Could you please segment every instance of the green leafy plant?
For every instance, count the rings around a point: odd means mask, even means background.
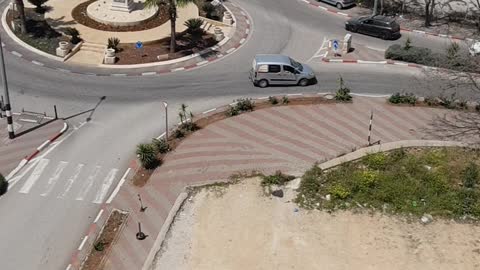
[[[240,113],[236,106],[232,106],[230,104],[226,112],[226,115],[230,117],[238,115]]]
[[[464,169],[464,170],[462,174],[463,183],[463,187],[471,189],[475,188],[479,181],[479,174],[480,176],[478,165],[472,162]]]
[[[290,181],[296,178],[295,177],[291,175],[288,175],[284,174],[280,171],[276,171],[275,174],[266,176],[262,176],[261,186],[279,185],[283,185],[289,181]]]
[[[234,116],[243,113],[243,112],[252,111],[254,110],[255,105],[254,101],[251,100],[253,99],[245,98],[243,99],[238,99],[236,100],[234,105],[230,105],[226,113],[227,116]]]
[[[71,37],[70,40],[72,44],[78,44],[78,43],[83,40],[80,38],[80,34],[78,30],[75,28],[69,27],[65,29],[65,34],[70,36]]]
[[[117,51],[118,53],[119,49],[120,39],[116,37],[112,37],[108,38],[108,41],[107,48],[112,49],[114,49],[116,53]]]
[[[213,19],[216,14],[216,7],[214,6],[210,3],[205,3],[202,7],[202,9],[205,13],[207,18],[212,19]]]
[[[153,140],[152,138],[152,143],[155,147],[157,152],[160,153],[166,153],[171,150],[170,149],[169,143],[163,138],[162,139],[158,139],[154,138]]]
[[[173,134],[175,138],[179,139],[185,137],[185,132],[180,129],[176,129]]]
[[[43,14],[45,11],[45,7],[43,7],[43,3],[44,4],[49,0],[28,0],[29,3],[35,6],[35,12]]]
[[[410,37],[407,37],[407,38],[404,45],[403,49],[406,50],[410,50],[408,49],[412,48],[411,41]]]
[[[7,181],[1,173],[0,176],[0,196],[6,193],[8,189],[8,183]]]
[[[388,101],[391,103],[396,104],[408,104],[415,105],[417,101],[417,97],[412,93],[401,93],[397,92],[389,97]]]
[[[269,102],[273,105],[277,105],[279,103],[278,99],[274,96],[269,96],[268,98]]]
[[[179,129],[179,130],[183,131],[183,132],[185,136],[185,133],[193,132],[199,129],[198,125],[192,121],[194,116],[192,112],[191,111],[187,111],[188,106],[182,103],[179,112],[179,116],[181,123],[177,130]]]
[[[349,195],[350,197],[350,192],[347,188],[340,184],[335,184],[330,190],[331,195],[335,198],[340,199],[346,199]]]
[[[435,57],[430,49],[412,46],[408,49],[404,49],[400,44],[394,44],[387,48],[385,52],[385,58],[388,59],[408,62],[431,66],[434,65],[435,61],[436,61]]]
[[[283,96],[282,99],[282,104],[288,104],[290,102],[287,96]]]
[[[342,77],[341,75],[338,80],[339,84],[339,87],[337,91],[336,92],[335,99],[338,100],[336,101],[347,102],[352,100],[352,96],[350,94],[350,89],[347,87],[346,86]]]
[[[105,248],[105,243],[100,241],[99,241],[94,244],[94,248],[95,250],[100,252],[104,250]]]
[[[302,177],[298,191],[297,196],[294,201],[302,207],[309,209],[317,208],[317,203],[321,202],[321,197],[320,190],[322,186],[323,178],[323,172],[316,163],[312,168],[307,171]]]
[[[138,145],[137,146],[136,153],[138,158],[141,163],[143,168],[148,169],[152,169],[156,167],[158,165],[157,154],[155,147],[151,144],[140,144]]]
[[[203,24],[203,20],[198,18],[192,18],[187,20],[184,24],[187,28],[186,32],[188,33],[188,38],[191,45],[195,46],[201,42],[202,41],[202,37],[204,33],[204,29],[201,28],[202,24]]]

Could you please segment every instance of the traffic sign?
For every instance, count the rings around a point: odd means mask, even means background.
[[[135,45],[136,49],[140,49],[143,48],[143,43],[141,41],[137,41]]]
[[[333,40],[333,47],[335,51],[338,51],[339,47],[339,43],[338,40]]]

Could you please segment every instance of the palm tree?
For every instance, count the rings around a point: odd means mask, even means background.
[[[24,5],[23,0],[15,0],[15,2],[14,2],[17,9],[18,15],[21,22],[21,33],[24,34],[27,32],[26,27],[26,19]]]
[[[190,3],[194,3],[196,1],[194,0],[146,0],[145,3],[145,7],[148,8],[159,8],[164,5],[168,5],[168,11],[170,19],[171,32],[170,43],[170,53],[175,53],[176,45],[176,35],[175,37],[176,30],[177,8],[180,7],[184,7]]]
[[[145,169],[153,169],[156,165],[157,162],[156,151],[155,147],[151,144],[139,144],[138,146],[137,144],[136,154],[142,165]]]

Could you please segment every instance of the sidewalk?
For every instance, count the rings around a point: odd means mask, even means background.
[[[424,130],[436,115],[441,115],[448,111],[424,107],[409,107],[388,105],[384,98],[368,98],[355,96],[352,104],[327,104],[279,107],[260,110],[216,122],[190,136],[179,145],[176,150],[168,155],[161,167],[156,170],[147,184],[142,188],[138,188],[129,183],[125,184],[108,208],[110,212],[114,208],[129,211],[129,216],[127,222],[115,244],[111,249],[104,269],[113,270],[141,269],[176,199],[186,186],[210,183],[226,179],[234,173],[256,170],[269,174],[279,170],[285,173],[299,175],[318,161],[328,160],[366,145],[367,141],[370,110],[374,112],[372,141],[381,140],[382,143],[406,140],[429,138]],[[141,222],[143,231],[148,235],[147,239],[140,241],[134,237],[138,229],[137,222]],[[141,214],[137,194],[141,195],[144,205],[149,208]]]
[[[6,118],[0,119],[0,172],[5,176],[19,165],[22,160],[35,152],[39,146],[56,134],[64,127],[64,121],[59,119],[54,121],[44,118],[25,115],[14,115],[14,127],[17,137],[11,141],[8,137]],[[38,126],[40,127],[22,135],[21,133]],[[36,123],[32,122],[34,121],[39,121]],[[48,121],[52,121],[49,124]]]

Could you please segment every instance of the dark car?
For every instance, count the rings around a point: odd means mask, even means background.
[[[347,31],[356,32],[373,36],[379,37],[383,39],[395,39],[401,37],[400,31],[400,27],[394,18],[378,15],[373,16],[354,18],[351,19],[345,23],[345,28]]]

